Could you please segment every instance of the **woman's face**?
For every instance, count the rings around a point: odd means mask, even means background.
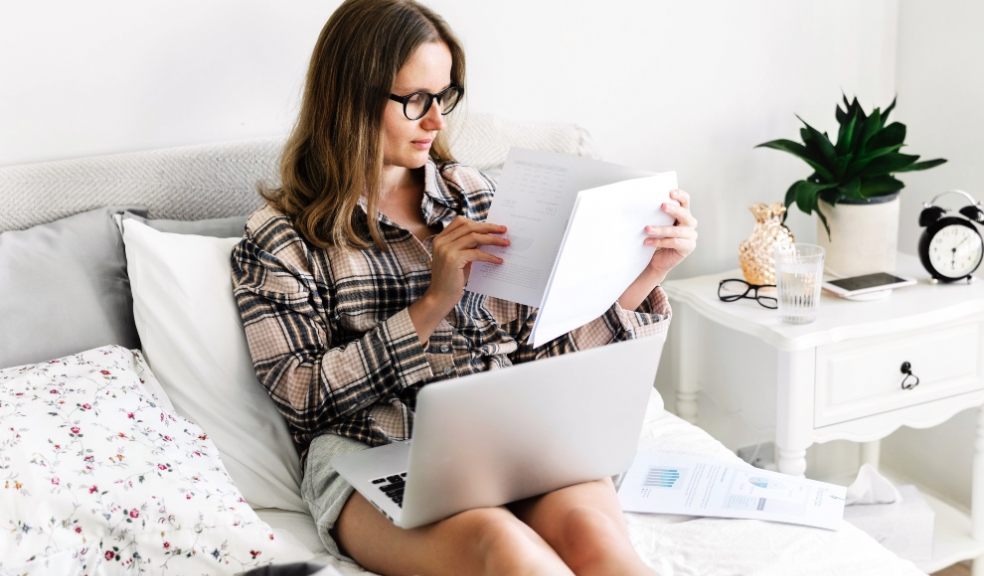
[[[408,120],[404,114],[402,103],[388,100],[384,110],[382,126],[383,154],[384,166],[396,166],[414,169],[422,167],[428,158],[431,146],[438,133],[445,126],[444,118],[440,113],[441,108],[435,100],[425,115],[417,120]],[[398,97],[417,92],[439,93],[451,84],[452,55],[444,42],[429,42],[419,46],[396,75],[390,92]]]

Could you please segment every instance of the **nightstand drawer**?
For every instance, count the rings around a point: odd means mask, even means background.
[[[977,322],[913,333],[903,333],[891,336],[866,338],[861,341],[847,341],[819,347],[816,354],[815,403],[814,426],[819,427],[882,413],[984,388],[984,361],[981,357],[982,345],[982,324]],[[906,375],[900,370],[903,362],[908,362],[913,375],[919,378],[919,384],[911,389],[903,389],[902,384]]]

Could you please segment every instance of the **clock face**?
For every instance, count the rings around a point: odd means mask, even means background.
[[[942,228],[933,236],[929,243],[928,254],[930,262],[935,269],[943,275],[952,278],[962,278],[972,273],[981,262],[984,249],[981,237],[973,228],[961,225],[949,225]]]

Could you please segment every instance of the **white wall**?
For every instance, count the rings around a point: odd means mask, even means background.
[[[469,109],[497,113],[516,120],[573,121],[590,129],[604,158],[641,168],[678,170],[681,185],[695,196],[694,210],[701,223],[700,250],[678,271],[681,277],[736,266],[737,245],[754,225],[746,207],[755,201],[780,201],[788,185],[808,171],[797,159],[752,146],[778,137],[797,137],[796,112],[822,129],[835,127],[833,109],[842,89],[873,105],[886,105],[894,93],[897,1],[723,0],[677,1],[433,0],[430,5],[446,16],[464,42],[469,58]],[[253,0],[87,0],[44,0],[1,5],[0,13],[0,165],[104,153],[286,133],[292,121],[306,64],[321,25],[338,1],[293,0],[288,3]],[[813,238],[813,222],[797,215],[790,224],[802,239]]]
[[[123,0],[44,0],[1,4],[0,11],[0,165],[285,133],[292,120],[307,60],[321,26],[335,4],[303,0],[292,1],[290,10],[279,9],[279,3],[250,0],[221,0],[205,2],[190,0],[131,2]]]
[[[908,128],[911,153],[949,159],[948,163],[928,171],[907,175],[907,186],[902,195],[900,249],[914,254],[921,230],[916,224],[921,205],[940,192],[954,188],[964,189],[984,202],[984,108],[984,75],[980,75],[980,63],[984,57],[984,40],[978,27],[984,20],[984,4],[971,0],[953,0],[930,3],[917,0],[902,0],[900,4],[897,74],[900,116],[904,116]],[[902,429],[884,443],[883,459],[915,479],[966,505],[970,504],[970,479],[974,441],[976,437],[976,411],[967,411],[936,428],[928,430]],[[956,196],[943,201],[949,208],[958,208],[966,203]]]

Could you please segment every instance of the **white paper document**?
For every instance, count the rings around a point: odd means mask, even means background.
[[[503,265],[474,262],[466,289],[470,291],[540,308],[531,338],[535,347],[600,317],[645,268],[655,249],[643,245],[645,225],[673,225],[673,219],[660,209],[663,202],[671,202],[669,192],[677,187],[676,172],[654,174],[582,157],[543,151],[512,149],[509,155],[486,221],[507,226],[508,247],[482,247],[504,259]]]
[[[843,518],[846,488],[842,486],[755,468],[745,464],[732,464],[703,457],[669,452],[640,451],[631,467],[623,477],[618,493],[623,511],[661,513],[731,518],[747,518],[812,526],[835,530],[839,528]]]

